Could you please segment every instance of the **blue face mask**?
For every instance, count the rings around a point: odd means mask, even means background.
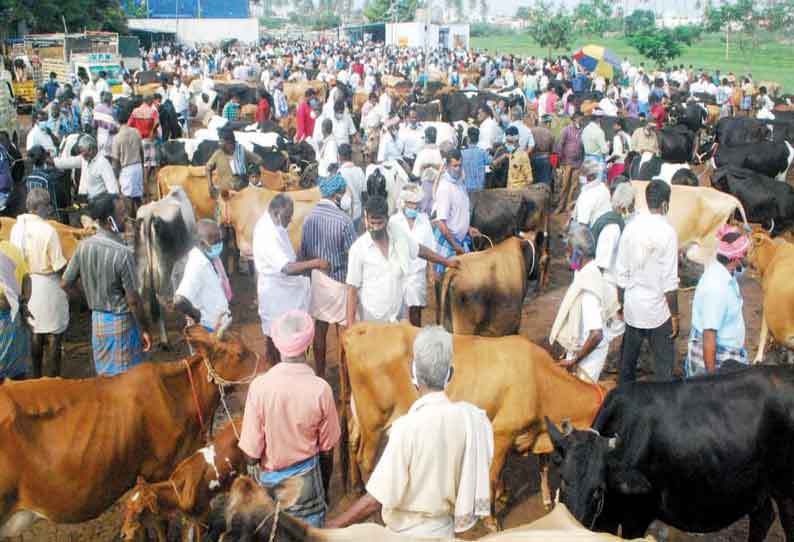
[[[735,279],[737,280],[744,276],[746,272],[747,268],[748,267],[742,266],[740,266],[735,269],[733,274]]]
[[[418,210],[416,209],[409,208],[405,208],[404,211],[406,217],[411,219],[415,219],[418,215]]]
[[[223,242],[212,244],[206,252],[207,257],[211,259],[217,258],[221,255],[223,248]]]

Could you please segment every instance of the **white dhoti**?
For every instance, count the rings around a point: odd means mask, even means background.
[[[135,163],[122,168],[119,175],[119,181],[121,192],[126,196],[132,198],[143,196],[143,165],[140,163]]]
[[[427,270],[423,269],[406,276],[404,284],[405,290],[403,308],[412,307],[425,307],[427,304]]]
[[[317,270],[313,270],[311,276],[311,298],[309,308],[309,313],[314,319],[325,322],[346,325],[347,285],[337,281],[322,272]]]
[[[68,326],[69,320],[69,308],[67,295],[60,286],[59,276],[55,273],[43,274],[31,273],[31,296],[28,305],[32,318],[30,322],[33,332],[37,334],[62,334]]]
[[[311,284],[309,278],[302,276],[290,276],[282,273],[273,275],[259,274],[257,283],[258,310],[261,321],[262,331],[265,336],[270,336],[270,329],[273,322],[279,317],[291,310],[299,310],[308,311],[311,294]]]

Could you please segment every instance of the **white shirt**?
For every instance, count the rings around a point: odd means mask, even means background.
[[[95,91],[97,95],[101,96],[101,92],[111,92],[111,88],[105,79],[100,78],[96,81],[95,86]]]
[[[600,216],[611,210],[611,203],[609,190],[604,183],[598,180],[594,180],[582,186],[580,194],[576,202],[575,211],[575,220],[581,224],[591,227]]]
[[[394,137],[386,130],[384,130],[380,138],[377,159],[380,163],[391,160],[397,160],[402,159],[405,146],[399,137]]]
[[[30,151],[32,147],[38,145],[44,148],[51,156],[57,156],[57,151],[52,138],[39,124],[35,124],[27,134],[26,143],[26,150]]]
[[[324,113],[316,119],[312,137],[314,141],[319,142],[323,140],[322,133],[322,124],[325,119],[330,119],[332,122],[332,134],[336,140],[337,144],[350,143],[350,136],[354,135],[356,132],[352,119],[346,111],[340,120],[336,119],[334,114],[327,115]]]
[[[618,112],[617,106],[609,97],[604,97],[599,103],[599,108],[603,111],[604,115],[609,116],[617,116]]]
[[[443,166],[444,162],[439,149],[434,143],[426,146],[419,151],[416,157],[413,168],[412,173],[415,177],[420,177],[423,170],[427,167],[431,167],[439,169]]]
[[[340,166],[339,172],[345,180],[347,184],[347,192],[350,193],[352,205],[351,210],[351,216],[354,221],[362,216],[363,208],[361,200],[361,193],[365,190],[366,184],[366,180],[364,172],[360,167],[356,166],[351,162],[346,162]]]
[[[602,270],[604,277],[610,284],[617,284],[616,265],[621,231],[618,224],[608,224],[602,228],[597,241],[595,260],[597,266]]]
[[[626,324],[639,329],[653,329],[660,326],[669,319],[671,314],[665,298],[665,293],[677,290],[679,281],[677,273],[678,257],[678,245],[677,234],[665,216],[644,211],[638,213],[625,227],[620,240],[616,268],[618,287],[625,289],[624,302],[624,317]]]
[[[402,123],[399,129],[399,139],[403,142],[404,148],[404,156],[409,157],[415,157],[424,144],[424,129],[421,123],[417,123],[416,127],[412,128],[408,123]]]
[[[63,158],[54,158],[54,166],[59,169],[81,169],[81,178],[78,193],[93,198],[104,193],[118,194],[120,192],[119,185],[114,172],[110,163],[105,156],[98,152],[96,156],[89,162],[85,160],[82,156]]]
[[[390,223],[393,223],[402,228],[412,237],[417,244],[433,249],[435,245],[435,239],[432,225],[427,215],[420,211],[415,218],[413,228],[409,225],[408,220],[402,210],[390,218]],[[421,258],[417,257],[411,260],[411,269],[413,273],[420,273],[424,274],[428,262]]]
[[[221,317],[229,311],[228,301],[221,285],[220,279],[211,261],[199,248],[194,247],[189,251],[186,262],[183,277],[175,293],[185,298],[197,309],[201,312],[201,319],[200,324],[212,330],[218,329]]]
[[[318,162],[318,174],[323,177],[328,177],[328,169],[331,164],[338,163],[338,146],[335,139],[331,134],[320,146],[320,151],[317,158]]]
[[[597,296],[593,292],[585,291],[581,295],[581,312],[579,336],[579,342],[580,348],[584,345],[591,331],[602,330],[602,339],[596,347],[585,357],[579,362],[578,367],[585,372],[593,382],[598,382],[605,363],[609,348],[608,332],[602,317],[600,304]]]
[[[175,111],[177,114],[181,114],[187,110],[190,95],[189,91],[185,85],[181,85],[180,87],[173,86],[169,88],[168,97],[171,101]]]
[[[503,133],[497,122],[493,118],[489,117],[480,124],[480,135],[478,145],[480,148],[486,151],[490,151],[495,144],[503,142]]]
[[[349,250],[347,283],[359,290],[359,315],[361,319],[388,322],[396,322],[402,308],[405,275],[399,261],[397,252],[395,235],[399,228],[390,228],[388,258],[384,255],[372,239],[370,233],[366,232],[355,241]],[[411,260],[418,257],[419,246],[411,237],[400,230],[408,249],[408,256]]]

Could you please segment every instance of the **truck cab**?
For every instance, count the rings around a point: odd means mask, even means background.
[[[76,75],[81,68],[93,79],[93,77],[103,71],[106,73],[106,79],[115,98],[122,93],[122,69],[120,63],[121,58],[117,55],[108,53],[93,53],[86,55],[81,55],[73,57],[73,73]],[[98,102],[98,95],[94,100]]]

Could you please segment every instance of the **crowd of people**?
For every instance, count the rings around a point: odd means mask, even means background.
[[[595,382],[600,380],[612,339],[621,336],[619,385],[635,381],[642,342],[650,342],[656,379],[672,379],[679,328],[677,235],[667,219],[672,187],[656,178],[645,189],[648,211],[635,212],[635,189],[622,173],[628,151],[659,153],[656,131],[665,125],[667,99],[675,92],[713,94],[724,115],[771,108],[765,88],[757,91],[752,79],[682,67],[657,72],[624,62],[621,75],[610,79],[588,73],[567,57],[551,60],[460,50],[448,51],[305,42],[273,42],[260,47],[231,49],[162,46],[145,52],[147,67],[171,70],[173,78],[131,111],[116,107],[103,73],[63,83],[52,76],[40,90],[27,140],[27,212],[19,216],[8,241],[0,243],[0,363],[5,377],[60,376],[62,337],[69,324],[69,298],[78,280],[92,316],[93,361],[97,376],[118,375],[143,361],[151,343],[136,273],[135,255],[123,235],[156,172],[163,107],[175,114],[183,128],[191,123],[191,94],[182,79],[202,79],[210,89],[213,76],[259,84],[256,123],[295,116],[295,141],[308,141],[316,151],[321,199],[304,220],[297,248],[287,235],[296,207],[288,192],[276,195],[254,227],[253,248],[258,311],[270,361],[282,361],[252,383],[246,403],[240,447],[260,469],[260,482],[269,488],[295,475],[305,479],[301,499],[288,511],[319,527],[324,523],[333,449],[341,434],[333,396],[325,379],[326,337],[332,323],[347,328],[359,321],[395,322],[403,318],[421,327],[429,286],[472,249],[471,192],[498,187],[520,189],[534,183],[547,184],[558,199],[556,213],[569,213],[565,254],[574,273],[551,330],[549,343],[563,347],[558,363]],[[427,327],[415,338],[412,375],[421,397],[392,428],[389,443],[367,487],[367,495],[327,526],[346,526],[380,510],[387,527],[406,534],[450,536],[491,511],[482,505],[481,471],[490,465],[489,453],[471,454],[472,443],[494,446],[490,425],[482,411],[449,400],[443,391],[454,376],[452,337],[441,328]],[[728,225],[720,230],[716,261],[708,266],[695,292],[685,374],[695,375],[746,362],[741,292],[737,280],[746,266],[749,238]],[[188,321],[214,331],[230,324],[232,291],[221,261],[224,234],[217,221],[200,219],[172,304]],[[417,95],[440,76],[446,84],[465,91],[520,89],[523,105],[508,106],[507,98],[480,104],[459,145],[438,144],[438,127],[419,122],[416,107],[399,111],[382,79],[397,74],[411,81]],[[59,171],[81,169],[78,198],[85,202],[98,233],[82,241],[68,263],[55,228],[45,221],[63,208],[54,188]],[[231,130],[221,130],[221,147],[206,163],[209,194],[239,186],[259,157],[244,150]],[[395,210],[383,196],[363,198],[366,164],[403,161],[416,179],[399,193]],[[310,88],[296,108],[286,102],[284,81],[322,80],[330,88],[325,102]],[[232,96],[219,112],[226,123],[240,119],[240,96]],[[588,117],[577,108],[576,98],[595,91],[601,97]],[[349,100],[350,90],[368,95],[357,123]],[[64,158],[56,149],[73,133],[78,155]],[[615,136],[608,142],[598,117],[615,117]],[[556,136],[551,123],[566,115],[572,121]],[[629,135],[624,118],[645,119],[640,128]],[[134,95],[134,79],[124,70],[124,94]],[[307,366],[311,346],[315,368]],[[457,493],[466,478],[467,495]]]

